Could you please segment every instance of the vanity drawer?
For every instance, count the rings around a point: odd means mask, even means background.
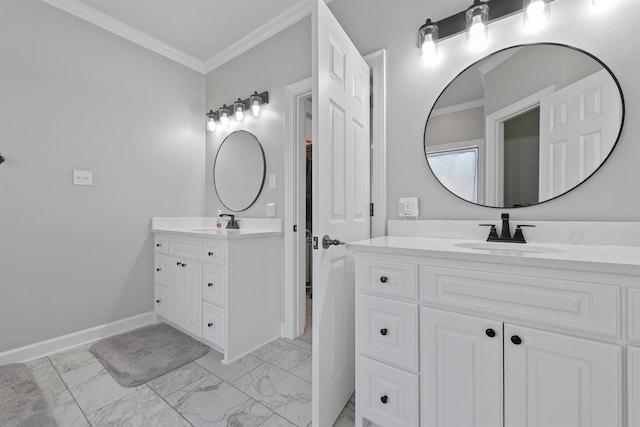
[[[169,245],[169,241],[168,236],[164,235],[159,235],[155,234],[154,237],[154,249],[156,253],[167,254],[168,254]]]
[[[166,317],[166,305],[167,303],[168,287],[156,284],[154,287],[154,311],[157,315],[161,316]]]
[[[224,308],[225,306],[225,290],[226,286],[225,275],[225,271],[224,267],[213,265],[203,264],[203,300]]]
[[[361,353],[381,361],[387,362],[405,369],[418,371],[418,304],[395,301],[362,294],[359,298],[359,349]]]
[[[364,357],[359,357],[358,391],[356,395],[357,403],[361,415],[374,423],[389,427],[418,426],[418,407],[419,399],[418,376],[374,361]]]
[[[169,242],[169,254],[178,258],[187,258],[195,260],[202,260],[202,240],[198,239],[190,239],[186,238],[170,237]]]
[[[357,260],[357,282],[361,291],[371,292],[379,295],[410,299],[415,300],[418,296],[418,266],[414,264],[395,262],[390,262],[374,259],[362,258]]]
[[[420,296],[421,302],[485,313],[497,316],[507,316],[513,319],[527,320],[558,327],[590,332],[619,338],[620,332],[619,321],[620,287],[585,281],[566,280],[558,277],[539,277],[527,275],[505,274],[460,268],[456,269],[422,265],[420,272]]]
[[[628,331],[628,339],[636,342],[640,343],[640,288],[628,288],[628,310],[629,314],[628,316],[629,320]]]
[[[203,321],[202,330],[202,338],[220,349],[224,349],[225,339],[225,310],[209,303],[203,302],[202,305],[202,317]]]
[[[209,240],[205,240],[203,245],[202,254],[202,259],[206,262],[218,264],[224,265],[226,261],[226,245],[224,241]]]
[[[169,277],[169,268],[170,259],[164,255],[156,254],[154,258],[154,282],[158,284],[164,285],[168,285]]]

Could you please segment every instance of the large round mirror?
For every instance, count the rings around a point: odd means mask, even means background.
[[[494,53],[464,70],[444,89],[431,110],[424,132],[424,147],[427,161],[433,173],[440,183],[455,195],[470,202],[491,207],[507,208],[534,205],[557,197],[576,187],[591,176],[605,161],[613,149],[621,132],[624,115],[624,103],[619,84],[609,69],[599,60],[586,52],[563,45],[544,43],[540,44],[515,46]]]
[[[248,131],[234,131],[223,140],[215,158],[213,175],[215,191],[223,206],[232,212],[244,211],[253,205],[261,192],[264,182],[266,166],[263,148],[257,138]]]

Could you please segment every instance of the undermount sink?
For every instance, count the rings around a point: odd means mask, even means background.
[[[516,243],[486,242],[466,242],[462,243],[457,243],[453,245],[455,246],[468,249],[488,251],[499,251],[537,253],[553,253],[566,252],[562,249],[543,246],[538,246],[526,244]]]

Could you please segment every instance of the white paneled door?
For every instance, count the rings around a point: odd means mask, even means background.
[[[555,92],[541,100],[540,109],[539,200],[543,201],[558,196],[577,185],[594,172],[609,154],[617,138],[622,110],[622,106],[619,100],[619,89],[607,70],[602,70]]]
[[[323,248],[323,236],[329,236],[335,243],[369,238],[370,228],[369,206],[370,196],[370,132],[369,117],[370,69],[326,5],[323,0],[314,0],[313,13],[313,155],[313,232],[318,246],[313,255],[313,392],[312,415],[314,427],[331,426],[354,391],[355,383],[355,295],[353,255],[346,251],[344,246],[335,244]]]

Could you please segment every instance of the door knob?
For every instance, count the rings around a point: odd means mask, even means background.
[[[324,249],[328,249],[331,245],[343,245],[346,243],[340,241],[336,239],[331,239],[331,237],[327,235],[326,234],[323,238],[322,243]]]

